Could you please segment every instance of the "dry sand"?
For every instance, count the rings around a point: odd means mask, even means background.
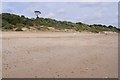
[[[54,78],[108,78],[117,78],[118,76],[118,35],[114,33],[115,34],[107,34],[109,35],[102,34],[82,33],[74,33],[54,32],[3,32],[3,37],[0,39],[3,39],[2,44],[2,53],[3,57],[2,70],[2,74],[3,78]]]

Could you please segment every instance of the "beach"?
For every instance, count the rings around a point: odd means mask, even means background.
[[[116,33],[102,34],[89,33],[71,32],[2,32],[2,38],[1,36],[2,42],[2,77],[5,78],[117,78],[118,76],[118,34]]]

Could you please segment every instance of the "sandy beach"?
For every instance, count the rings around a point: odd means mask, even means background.
[[[1,36],[2,42],[2,77],[5,78],[117,78],[118,76],[118,34],[116,33],[106,35],[104,34],[84,33],[76,33],[70,32],[72,33],[58,32],[2,32],[2,38]]]

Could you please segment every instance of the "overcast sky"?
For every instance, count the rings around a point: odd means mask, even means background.
[[[81,22],[89,24],[99,24],[108,25],[112,25],[117,27],[118,25],[118,2],[3,2],[2,5],[2,12],[14,13],[15,14],[21,15],[25,15],[25,16],[30,18],[34,18],[36,17],[34,13],[35,10],[37,10],[41,11],[42,15],[41,13],[40,17],[48,18],[51,18],[59,20],[66,21],[66,20],[68,21],[77,22]]]

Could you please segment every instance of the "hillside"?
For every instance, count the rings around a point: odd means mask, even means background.
[[[58,21],[54,19],[46,18],[40,18],[34,19],[36,18],[31,18],[31,19],[26,17],[23,15],[20,16],[18,15],[7,13],[4,13],[0,14],[1,17],[2,15],[2,31],[63,31],[67,32],[71,31],[69,32],[73,31],[72,32],[76,31],[80,32],[83,31],[88,32],[92,32],[97,33],[106,31],[119,32],[120,32],[120,29],[117,28],[112,26],[113,25],[105,26],[107,25],[95,24],[91,25],[85,24],[81,22],[73,23],[74,22],[62,21]]]

